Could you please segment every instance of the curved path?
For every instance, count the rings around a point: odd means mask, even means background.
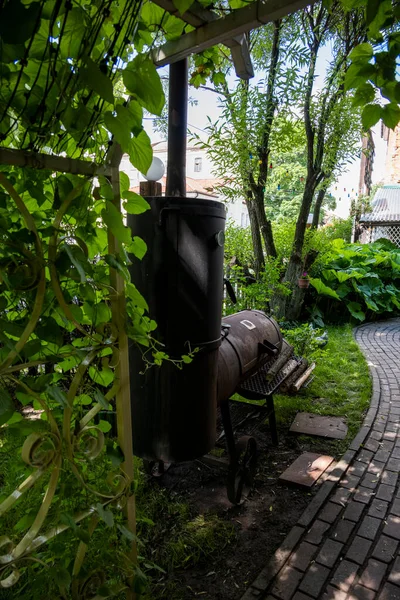
[[[346,453],[337,464],[270,562],[243,596],[241,600],[400,600],[400,340],[400,318],[362,326],[355,331],[356,339],[368,361],[373,380],[373,393],[370,406],[362,427]]]

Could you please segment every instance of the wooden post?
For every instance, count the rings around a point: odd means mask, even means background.
[[[167,173],[166,196],[179,196],[184,197],[186,194],[186,144],[187,122],[188,84],[188,60],[186,58],[170,65],[169,74],[169,105],[168,128],[168,150]]]
[[[134,476],[133,449],[132,439],[131,416],[129,359],[128,350],[128,337],[126,333],[126,312],[124,286],[124,281],[118,272],[110,267],[110,276],[111,286],[115,291],[111,298],[112,320],[118,331],[118,338],[119,360],[115,370],[116,377],[119,381],[119,387],[116,398],[118,440],[124,456],[122,468],[130,482],[131,488],[127,496],[127,503],[125,510],[129,530],[136,536],[136,515],[135,496],[132,492]],[[120,154],[116,149],[112,155],[111,183],[114,194],[113,203],[117,209],[121,211],[119,168]],[[110,231],[108,236],[109,254],[117,253],[119,244]],[[137,550],[136,541],[132,540],[129,556],[133,564],[137,564]],[[136,594],[130,589],[126,596],[128,600],[136,600]],[[129,582],[133,584],[133,578]]]
[[[160,182],[152,181],[145,181],[140,183],[140,194],[144,197],[158,197],[162,195],[162,185]]]

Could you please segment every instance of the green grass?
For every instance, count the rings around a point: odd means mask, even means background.
[[[157,566],[169,574],[176,569],[196,565],[218,553],[235,538],[235,530],[230,523],[212,514],[202,515],[194,514],[187,503],[178,495],[165,489],[147,477],[142,470],[142,464],[139,458],[136,462],[136,484],[137,530],[141,560],[141,568],[153,582],[144,598],[154,600],[166,597],[165,592],[173,600],[173,582],[163,578]],[[1,591],[1,600],[36,600],[60,596],[55,580],[55,568],[63,567],[71,572],[79,540],[74,532],[68,530],[40,549],[39,558],[49,566],[49,570],[33,562],[24,562],[29,568],[22,567],[20,580],[14,587]],[[97,569],[103,570],[115,584],[119,578],[114,576],[115,566],[122,560],[117,553],[128,551],[128,541],[119,535],[116,528],[109,528],[101,521],[92,537],[85,563],[88,572]],[[30,473],[31,469],[23,463],[19,453],[25,436],[4,426],[0,431],[0,499],[4,500]],[[23,496],[1,519],[1,535],[6,535],[15,542],[19,541],[27,531],[42,501],[46,482],[41,480]],[[64,490],[59,490],[45,524],[44,531],[59,522],[60,513],[75,514],[81,507],[93,504],[93,500],[77,487],[70,491],[66,490],[71,483],[68,473],[64,473]],[[94,462],[95,477],[99,484],[111,466],[105,455]],[[123,514],[115,508],[113,512],[116,523],[123,524]]]
[[[280,395],[275,396],[275,406],[278,423],[289,427],[296,413],[300,411],[318,414],[345,417],[348,425],[348,434],[346,440],[334,443],[337,452],[344,451],[357,433],[362,423],[363,417],[369,406],[371,395],[371,379],[366,361],[353,337],[353,332],[350,325],[336,327],[328,327],[329,341],[327,345],[316,358],[316,367],[314,371],[314,379],[310,385],[294,396]],[[316,439],[310,437],[309,442],[316,444]]]

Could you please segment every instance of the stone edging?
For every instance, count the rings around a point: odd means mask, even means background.
[[[360,348],[366,358],[373,385],[370,407],[364,419],[362,426],[345,453],[335,466],[321,486],[319,490],[300,517],[297,523],[291,530],[267,565],[249,587],[240,600],[253,600],[261,598],[262,592],[266,591],[273,578],[278,574],[290,556],[299,541],[317,514],[348,468],[367,437],[376,416],[381,395],[380,382],[374,365],[370,364],[362,349]],[[362,325],[352,331],[355,338],[357,331],[366,325]]]

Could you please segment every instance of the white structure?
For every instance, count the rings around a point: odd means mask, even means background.
[[[234,202],[227,202],[218,188],[221,181],[212,174],[213,166],[205,150],[193,145],[187,146],[186,161],[186,193],[188,197],[219,200],[226,202],[227,210],[227,219],[232,219],[238,226],[247,227],[249,223],[247,208],[244,202],[239,198]],[[138,192],[140,181],[145,181],[143,175],[131,165],[128,155],[124,155],[121,164],[121,170],[129,176],[131,184],[131,189]],[[167,166],[167,141],[162,141],[153,144],[153,155],[161,160]],[[161,180],[164,195],[165,192],[166,177],[164,176]]]

